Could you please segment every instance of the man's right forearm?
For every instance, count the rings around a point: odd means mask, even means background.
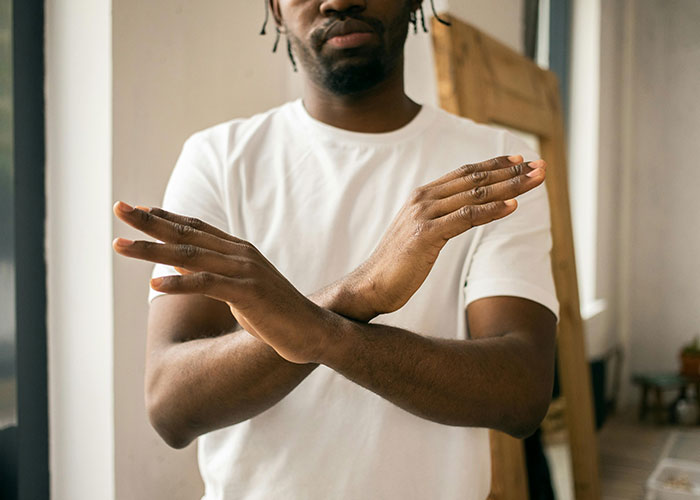
[[[183,448],[199,435],[246,420],[270,408],[287,395],[316,368],[317,364],[297,364],[286,361],[264,342],[241,330],[219,336],[197,339],[170,345],[148,360],[146,388],[147,406],[152,425],[171,447]],[[361,295],[338,281],[309,297],[315,304],[347,317],[367,319],[370,315],[361,301]]]

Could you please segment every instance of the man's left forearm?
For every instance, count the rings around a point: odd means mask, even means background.
[[[532,359],[553,359],[553,353],[539,352],[515,331],[498,337],[473,340],[458,340],[426,337],[398,328],[375,324],[362,324],[343,319],[334,322],[334,330],[319,357],[318,362],[326,365],[358,384],[416,415],[442,424],[495,428],[517,437],[524,437],[535,431],[545,414],[551,397],[553,370],[553,363],[533,363]]]

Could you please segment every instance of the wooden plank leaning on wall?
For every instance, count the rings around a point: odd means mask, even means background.
[[[560,381],[567,408],[567,424],[571,451],[575,499],[580,500],[598,500],[600,496],[597,441],[595,432],[589,369],[585,353],[583,325],[580,312],[568,189],[563,118],[557,79],[553,73],[540,68],[530,60],[464,22],[448,14],[439,14],[452,25],[442,25],[433,18],[432,31],[440,104],[447,111],[483,123],[500,124],[537,136],[540,142],[541,155],[549,164],[546,182],[550,204],[553,242],[552,259],[553,272],[560,308],[557,342]],[[528,497],[522,442],[492,429],[490,433],[492,456],[492,486],[490,500],[522,500]]]

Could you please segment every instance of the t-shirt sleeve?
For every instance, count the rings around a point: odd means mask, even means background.
[[[464,288],[465,300],[465,307],[475,300],[491,296],[513,296],[525,298],[542,304],[553,312],[559,322],[559,303],[557,299],[552,272],[550,252],[552,245],[550,214],[546,186],[544,183],[536,188],[517,197],[518,207],[514,212],[506,217],[482,226],[469,268]],[[504,142],[504,154],[522,154],[526,161],[536,160],[539,156],[520,139],[506,131]]]
[[[174,168],[166,188],[162,204],[162,208],[167,211],[196,218],[228,232],[228,227],[222,187],[223,183],[223,176],[221,164],[209,143],[195,134],[186,141]],[[152,278],[170,275],[179,274],[174,267],[162,264],[155,264],[152,273]],[[164,293],[149,288],[148,302]]]

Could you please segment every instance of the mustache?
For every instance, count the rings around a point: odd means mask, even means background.
[[[321,26],[313,30],[310,36],[311,43],[314,48],[319,49],[325,41],[325,35],[333,24],[348,19],[352,19],[363,22],[370,26],[381,39],[385,31],[385,26],[380,20],[359,14],[348,15],[336,16],[326,22]]]

